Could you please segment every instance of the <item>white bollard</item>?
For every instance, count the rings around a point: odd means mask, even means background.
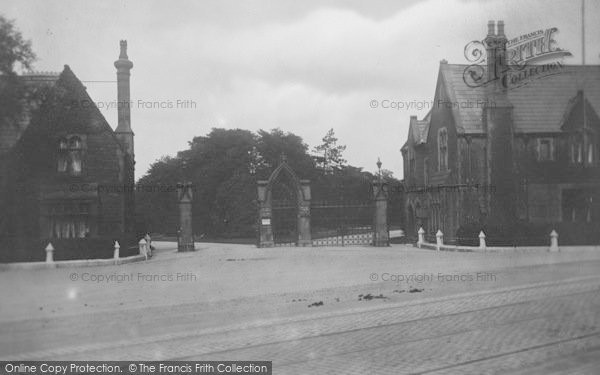
[[[443,234],[440,229],[439,231],[436,233],[436,249],[439,251],[441,248],[443,244]]]
[[[114,254],[113,256],[115,260],[115,264],[116,263],[120,256],[120,245],[117,240],[116,242],[115,240],[114,249]]]
[[[152,257],[152,241],[150,236],[149,233],[147,233],[144,238],[146,240],[147,246],[147,251],[149,255],[149,257]]]
[[[138,246],[139,244],[139,253],[140,255],[144,255],[146,260],[148,259],[147,245],[147,241],[143,238],[139,240]]]
[[[424,237],[425,233],[424,229],[421,226],[418,231],[418,238],[417,247],[420,248],[421,248],[421,246],[425,241]]]
[[[550,240],[551,238],[549,251],[552,252],[557,252],[559,251],[558,242],[558,234],[554,229],[550,234]]]
[[[53,254],[55,249],[54,248],[50,241],[45,249],[46,253],[46,263],[53,263],[54,261]]]
[[[485,242],[486,237],[485,233],[482,231],[480,231],[479,236],[479,245],[480,249],[486,250],[486,240]]]

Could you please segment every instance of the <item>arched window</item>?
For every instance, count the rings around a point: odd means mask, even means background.
[[[583,143],[581,135],[577,135],[572,138],[571,145],[571,162],[575,164],[579,164],[583,163],[584,158],[583,149]]]
[[[60,138],[58,142],[58,155],[57,166],[58,172],[63,172],[63,173],[67,171],[68,161],[69,156],[68,153],[68,147],[67,140],[64,138]]]
[[[444,171],[448,169],[448,144],[447,129],[444,127],[438,130],[438,171]]]
[[[413,150],[409,148],[408,152],[409,158],[409,174],[410,178],[414,178],[416,173],[416,163],[414,150]]]

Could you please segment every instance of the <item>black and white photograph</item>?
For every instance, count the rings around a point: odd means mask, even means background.
[[[0,5],[0,375],[407,374],[504,374],[519,375],[600,374],[600,1],[587,0],[1,0]]]

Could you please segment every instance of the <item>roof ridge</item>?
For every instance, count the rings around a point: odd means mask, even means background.
[[[20,75],[24,77],[29,76],[38,76],[42,75],[47,76],[59,76],[60,74],[60,72],[52,71],[37,71],[29,70],[31,71],[24,72]]]

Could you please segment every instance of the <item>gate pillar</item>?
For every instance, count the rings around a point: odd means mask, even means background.
[[[273,247],[274,245],[272,225],[271,221],[272,217],[272,203],[267,189],[268,181],[260,180],[258,183],[258,192],[259,214],[258,230],[259,234],[258,243],[258,247]]]
[[[310,205],[311,199],[310,180],[300,180],[300,195],[298,198],[298,246],[312,246],[310,219]]]
[[[389,235],[387,219],[388,189],[387,183],[380,178],[377,180],[373,181],[374,204],[375,206],[373,228],[374,232],[373,237],[373,246],[380,247],[389,246]]]
[[[178,242],[178,252],[195,251],[192,221],[192,199],[193,197],[192,192],[193,186],[191,182],[185,183],[186,184],[181,183],[177,184],[177,193],[179,209],[179,219]]]

